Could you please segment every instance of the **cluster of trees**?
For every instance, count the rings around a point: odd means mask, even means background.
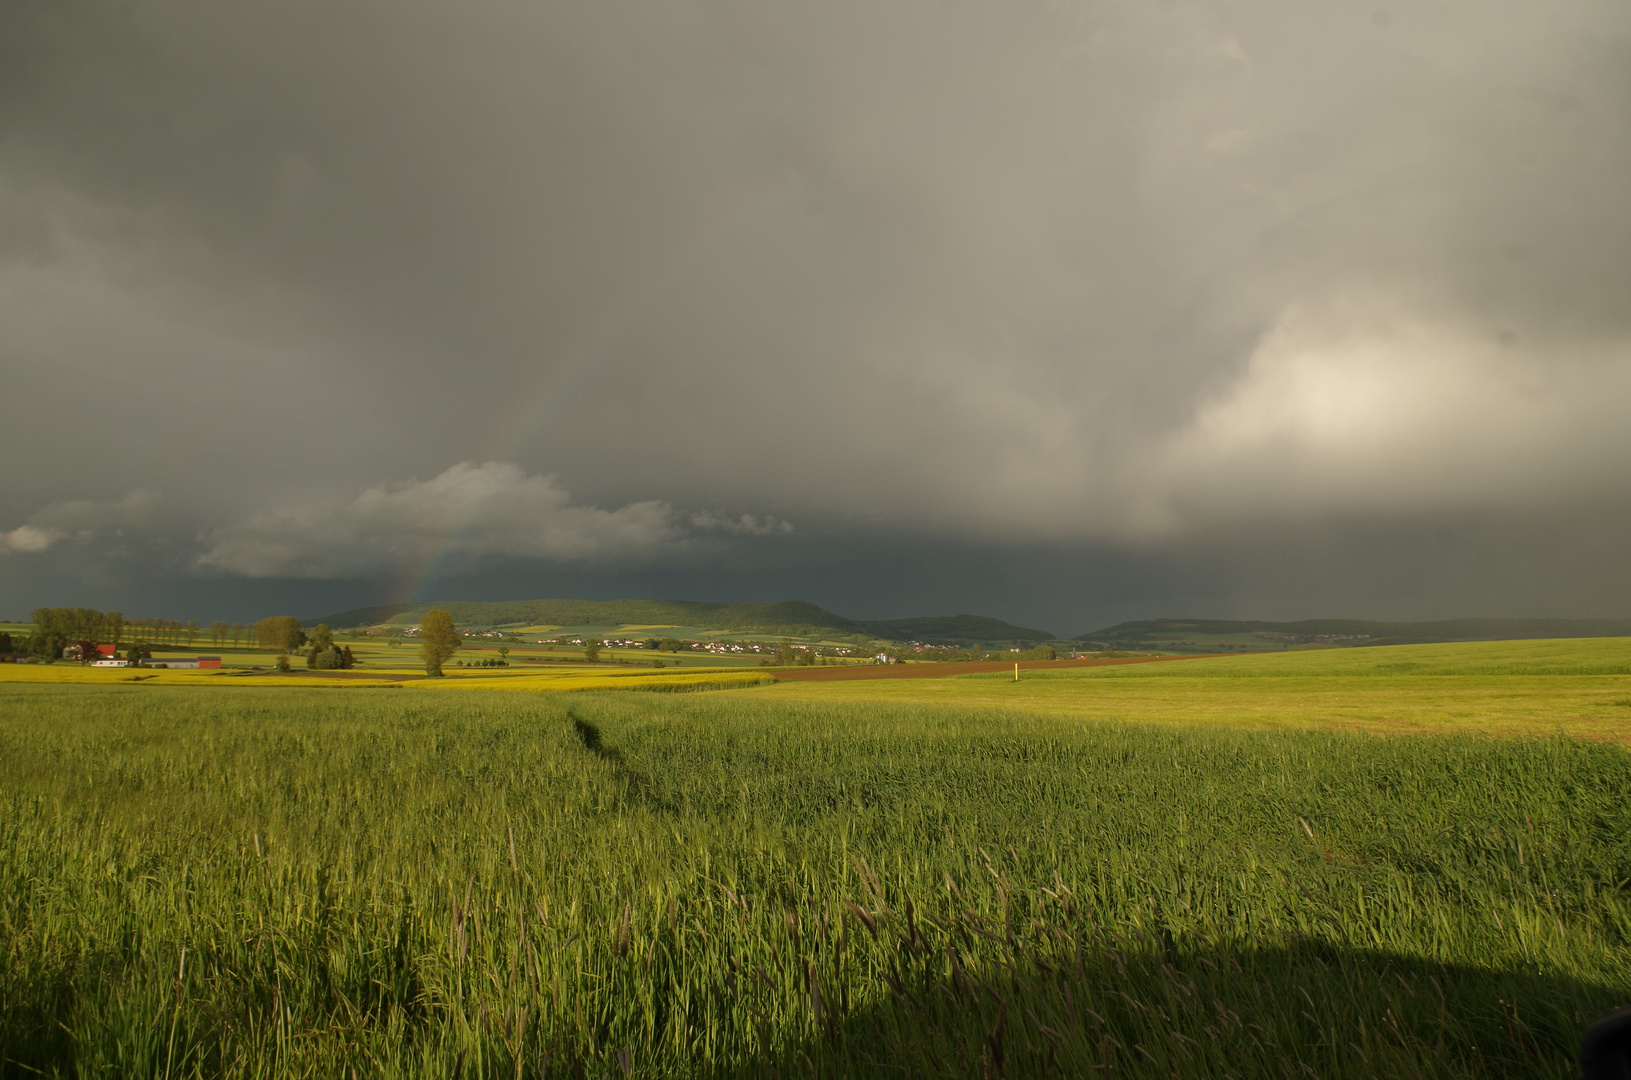
[[[36,633],[58,633],[67,639],[119,644],[127,624],[120,612],[103,612],[86,608],[40,608],[33,611],[31,617]]]
[[[652,651],[667,651],[675,653],[688,650],[692,647],[685,642],[671,637],[659,638],[649,638],[644,641],[644,649]]]
[[[44,657],[59,657],[66,646],[77,643],[112,644],[123,655],[127,640],[142,656],[150,656],[153,646],[197,647],[205,634],[213,647],[239,647],[257,642],[283,652],[292,651],[305,641],[303,634],[293,645],[285,645],[291,639],[286,628],[291,623],[298,632],[299,622],[291,617],[279,617],[254,625],[219,621],[202,628],[197,622],[154,618],[125,618],[119,611],[104,612],[88,608],[37,608],[31,615],[35,628],[32,636],[11,635],[10,647],[1,651],[28,651]],[[273,635],[276,643],[269,641],[262,628],[265,623],[274,623],[283,628]]]
[[[297,652],[304,651],[307,668],[317,670],[344,670],[354,667],[355,658],[349,645],[339,645],[335,640],[333,630],[326,624],[318,624],[308,635],[298,618],[291,616],[271,616],[253,624],[256,643],[259,647],[279,654],[278,670],[289,670],[287,657]]]
[[[59,658],[68,646],[76,644],[91,646],[112,643],[117,650],[131,625],[119,612],[104,612],[86,608],[42,608],[32,611],[33,631],[28,637],[6,634],[0,644],[0,652],[26,652],[47,659]]]
[[[86,608],[39,608],[32,613],[34,632],[28,636],[0,633],[0,652],[27,652],[49,659],[59,658],[70,644],[111,644],[131,660],[150,657],[153,645],[194,645],[204,633],[215,647],[251,645],[277,653],[279,670],[289,670],[289,656],[304,651],[307,667],[316,670],[345,670],[356,664],[350,646],[338,644],[330,627],[321,623],[308,634],[295,616],[272,616],[251,624],[217,621],[202,629],[197,623],[158,619],[127,619],[119,612],[103,612]],[[430,611],[422,622],[420,638],[427,674],[441,675],[441,667],[461,645],[448,612]]]
[[[49,659],[59,658],[69,646],[113,645],[116,652],[123,652],[132,659],[150,656],[153,645],[193,645],[201,632],[197,623],[153,618],[127,619],[119,611],[103,612],[89,607],[36,608],[30,615],[35,628],[30,636],[8,635],[0,652],[25,651]],[[231,628],[231,624],[219,623],[210,629],[217,642],[223,640],[215,631],[219,627]]]
[[[350,646],[338,646],[328,624],[318,624],[313,630],[307,641],[306,663],[308,668],[316,670],[342,670],[351,669],[355,662]],[[302,631],[301,637],[307,637]]]

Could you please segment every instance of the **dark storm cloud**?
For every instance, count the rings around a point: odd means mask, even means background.
[[[161,493],[120,542],[145,529],[181,568],[252,575],[369,576],[444,542],[470,559],[577,559],[586,545],[638,561],[693,550],[697,537],[774,562],[802,544],[897,544],[895,550],[1078,551],[1096,567],[1169,557],[1209,571],[1185,602],[1235,604],[1266,537],[1296,535],[1386,581],[1409,548],[1341,539],[1477,519],[1491,535],[1619,534],[1631,438],[1619,415],[1631,389],[1631,52],[1623,3],[1333,4],[580,2],[137,4],[25,0],[0,13],[0,422],[39,460],[0,479],[3,575],[118,531],[50,524],[65,502],[120,506],[137,489]],[[434,485],[463,461],[514,482],[444,521]],[[1491,568],[1500,595],[1533,602]],[[793,545],[767,515],[798,523]]]

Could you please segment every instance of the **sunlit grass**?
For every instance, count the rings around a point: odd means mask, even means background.
[[[1566,735],[1631,743],[1631,638],[1563,641],[1507,642],[1330,650],[1195,659],[1111,667],[1025,670],[1017,683],[1006,673],[927,679],[781,684],[752,692],[789,701],[846,703],[856,708],[909,704],[972,705],[1038,713],[1090,723],[1128,722],[1263,728],[1320,728],[1384,734]]]
[[[523,691],[645,690],[654,691],[680,691],[743,688],[767,684],[772,681],[768,674],[725,669],[692,669],[652,672],[635,670],[575,669],[539,672],[501,672],[481,671],[459,677],[419,681],[410,685],[416,689],[457,690],[477,689]]]
[[[21,1075],[216,1076],[646,1076],[1083,1076],[1110,1065],[1109,1076],[1563,1077],[1582,1020],[1630,997],[1631,759],[1620,747],[1563,740],[1380,739],[1330,732],[1091,724],[1015,710],[780,700],[771,694],[479,694],[444,681],[435,693],[150,686],[0,686],[0,1053]]]
[[[1585,639],[1552,639],[1324,649],[1263,654],[1200,658],[1180,664],[1130,666],[1087,670],[1091,678],[1296,677],[1364,676],[1372,677],[1594,675],[1631,675],[1631,637]],[[1049,677],[1069,676],[1063,670]]]

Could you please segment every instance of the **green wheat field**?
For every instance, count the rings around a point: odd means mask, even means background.
[[[1631,758],[1619,742],[1553,735],[1396,734],[1174,720],[1096,719],[1046,709],[1070,679],[1088,697],[1171,682],[1169,694],[1245,693],[1243,680],[1180,677],[1176,662],[1122,675],[1051,673],[1023,709],[893,683],[878,692],[931,694],[933,701],[855,698],[857,684],[656,695],[11,684],[0,686],[0,1076],[96,1077],[1567,1077],[1583,1022],[1631,999]],[[1631,711],[1631,678],[1560,661],[1555,677],[1610,710]],[[1359,672],[1356,649],[1328,662],[1329,674],[1383,694],[1411,672]],[[1285,710],[1318,661],[1265,656],[1291,665]],[[1511,661],[1527,702],[1547,669]],[[1470,674],[1486,698],[1501,674]]]

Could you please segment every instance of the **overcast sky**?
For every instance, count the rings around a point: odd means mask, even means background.
[[[1069,635],[1129,617],[1631,616],[1631,8],[1623,0],[1343,2],[595,0],[12,0],[0,15],[0,616],[75,603],[150,616],[233,620],[417,598],[805,598],[859,618],[978,611]]]

